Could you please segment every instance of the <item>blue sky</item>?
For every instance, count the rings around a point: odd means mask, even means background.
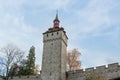
[[[59,12],[60,26],[64,27],[65,31],[66,31],[69,38],[68,43],[68,50],[70,50],[74,48],[77,48],[82,54],[81,58],[82,64],[82,68],[99,66],[101,65],[105,65],[110,63],[119,62],[120,64],[120,5],[120,0],[0,0],[0,48],[4,46],[9,43],[12,43],[16,45],[25,51],[26,55],[28,54],[29,47],[30,48],[33,44],[36,48],[36,63],[40,65],[41,65],[41,61],[42,57],[41,58],[43,46],[42,39],[42,33],[46,31],[49,28],[53,26],[53,21],[55,17],[56,11],[58,8]]]

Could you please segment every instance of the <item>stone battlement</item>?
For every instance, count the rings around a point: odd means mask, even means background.
[[[73,71],[68,71],[68,73],[84,73],[82,72],[86,73],[90,72],[101,71],[99,72],[104,71],[108,71],[113,70],[111,71],[116,70],[120,70],[120,65],[117,63],[111,63],[113,64],[108,64],[108,66],[104,65],[95,67],[96,68],[93,67],[89,68],[85,68],[85,70],[82,69]]]
[[[66,80],[70,79],[73,80],[77,80],[75,77],[79,78],[77,79],[80,80],[78,79],[85,80],[85,77],[88,76],[100,76],[104,77],[108,80],[113,78],[120,77],[120,65],[117,63],[112,63],[114,64],[109,64],[106,66],[107,65],[98,66],[94,68],[95,67],[87,68],[84,70],[82,69],[73,71],[69,71],[67,72],[68,76],[68,79]]]

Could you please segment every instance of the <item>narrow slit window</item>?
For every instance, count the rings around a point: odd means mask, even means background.
[[[57,31],[57,36],[59,34]]]
[[[48,33],[47,36],[48,38]]]
[[[53,32],[51,35],[53,36]]]

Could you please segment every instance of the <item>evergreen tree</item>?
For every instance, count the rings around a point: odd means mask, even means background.
[[[36,47],[32,46],[29,51],[29,53],[27,57],[28,58],[26,64],[26,71],[27,69],[26,74],[29,75],[34,74],[35,62],[35,48]]]

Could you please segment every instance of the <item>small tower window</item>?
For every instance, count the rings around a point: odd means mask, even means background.
[[[47,36],[48,38],[48,33]]]
[[[51,35],[53,36],[53,32]]]
[[[59,34],[57,31],[57,36]]]
[[[50,77],[52,75],[51,71],[50,73]]]

